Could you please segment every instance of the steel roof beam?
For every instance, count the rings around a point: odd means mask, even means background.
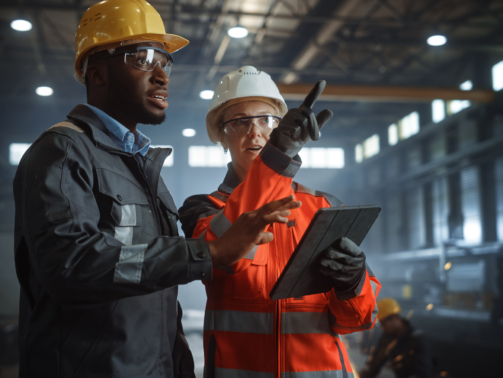
[[[491,90],[484,90],[476,89],[469,91],[463,91],[457,88],[407,87],[379,86],[351,85],[342,85],[328,84],[319,99],[321,101],[363,101],[386,102],[430,102],[435,99],[454,100],[468,100],[474,103],[490,103],[494,100],[495,92]],[[297,83],[295,84],[277,84],[281,93],[286,100],[303,100],[312,88],[312,83]]]

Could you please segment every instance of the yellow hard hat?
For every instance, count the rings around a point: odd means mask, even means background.
[[[400,313],[401,309],[398,303],[395,299],[391,298],[387,297],[389,298],[384,298],[380,300],[377,302],[378,310],[378,319],[380,322],[384,319],[391,315]]]
[[[177,35],[167,34],[161,17],[157,11],[145,0],[103,0],[89,8],[84,14],[78,26],[75,43],[76,47],[76,53],[75,68],[77,75],[82,76],[81,64],[86,53],[96,47],[129,40],[145,40],[163,43],[167,52],[172,53],[187,45],[189,41]]]

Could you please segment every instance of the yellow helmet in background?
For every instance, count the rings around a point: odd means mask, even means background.
[[[82,76],[82,63],[86,53],[97,47],[130,40],[145,40],[163,43],[167,52],[172,53],[187,45],[189,41],[177,35],[167,34],[161,17],[157,11],[145,0],[104,0],[92,6],[84,13],[77,30],[75,43],[76,47],[76,53],[75,68],[77,75]]]
[[[384,298],[380,300],[377,302],[378,310],[378,319],[380,322],[384,319],[391,315],[400,313],[401,309],[398,303],[395,299],[391,298],[387,297],[389,298]]]

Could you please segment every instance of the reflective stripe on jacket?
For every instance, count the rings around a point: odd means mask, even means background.
[[[272,242],[256,248],[234,265],[223,270],[214,269],[212,281],[204,281],[208,298],[204,329],[204,341],[207,378],[245,377],[250,378],[299,378],[352,377],[353,373],[343,344],[338,335],[371,328],[375,323],[377,312],[376,299],[380,285],[368,268],[356,290],[351,293],[326,293],[275,301],[270,300],[269,293],[317,210],[321,208],[342,205],[336,198],[291,181],[301,164],[267,144],[252,164],[244,182],[240,184],[231,164],[224,182],[217,191],[209,195],[201,195],[188,198],[179,211],[183,228],[187,236],[205,238],[208,242],[223,235],[242,213],[252,211],[269,202],[295,193],[296,199],[302,201],[302,207],[292,211],[287,224],[274,224],[269,230],[275,235]]]

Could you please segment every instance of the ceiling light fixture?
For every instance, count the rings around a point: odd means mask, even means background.
[[[246,28],[242,27],[234,27],[228,30],[228,35],[233,38],[243,38],[247,36],[248,35],[248,31]]]
[[[193,129],[189,128],[182,130],[182,135],[186,137],[192,137],[196,135],[196,131]]]
[[[202,90],[199,95],[201,99],[207,100],[211,100],[213,98],[214,92],[215,91],[209,90]]]
[[[433,46],[440,46],[444,45],[447,41],[447,39],[445,36],[441,35],[431,35],[427,40],[428,45]]]
[[[32,29],[32,25],[29,21],[20,19],[18,19],[13,21],[12,21],[10,25],[12,29],[16,30],[17,31],[28,31]]]
[[[43,86],[39,86],[41,87],[37,87],[35,91],[37,95],[42,96],[51,96],[54,92],[52,88],[51,87]]]

